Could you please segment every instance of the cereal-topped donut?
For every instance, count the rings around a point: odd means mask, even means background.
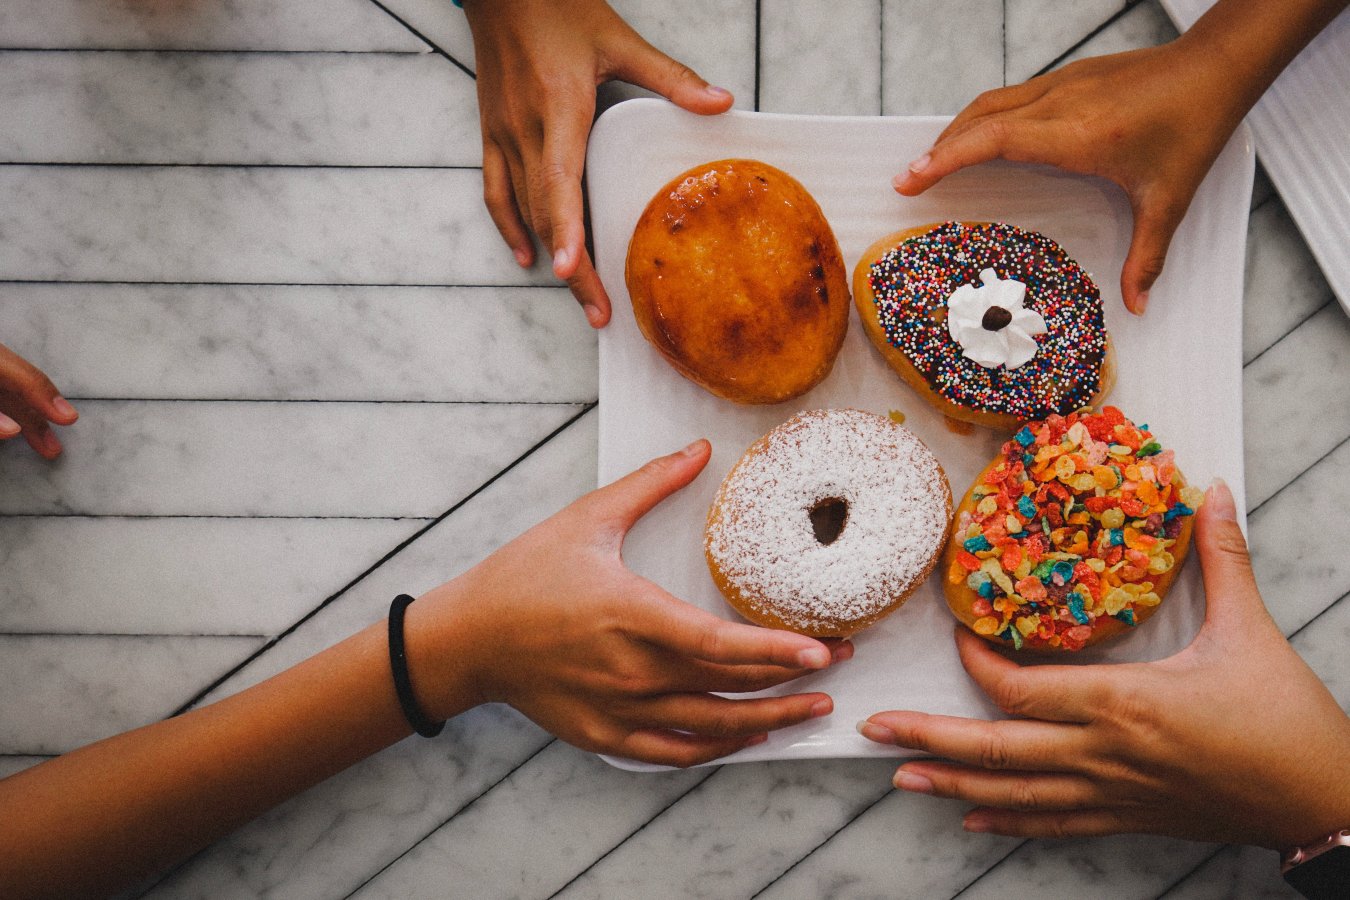
[[[860,317],[872,342],[901,377],[949,418],[1012,432],[1023,421],[1097,404],[1109,390],[1113,375],[1111,344],[1105,329],[1100,292],[1089,275],[1053,240],[1039,233],[1002,223],[948,222],[901,231],[877,242],[863,255],[854,272],[854,296]]]
[[[706,557],[713,579],[730,604],[752,622],[815,636],[848,636],[899,607],[935,568],[950,520],[952,500],[947,478],[933,453],[907,429],[885,417],[854,409],[825,409],[799,413],[755,442],[726,476],[710,509],[705,536]]]
[[[1001,449],[1000,453],[980,474],[958,508],[952,533],[943,557],[947,602],[958,619],[989,641],[1037,650],[1076,650],[1125,631],[1151,617],[1166,594],[1187,555],[1195,512],[1204,493],[1187,485],[1170,450],[1164,450],[1145,425],[1135,425],[1116,408],[1108,406],[1099,412],[1081,411],[1025,425]]]

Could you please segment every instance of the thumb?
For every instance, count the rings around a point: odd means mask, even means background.
[[[1237,523],[1235,500],[1225,482],[1216,478],[1208,490],[1195,519],[1195,545],[1201,565],[1206,598],[1206,627],[1250,627],[1254,616],[1270,621],[1254,578],[1247,543]]]
[[[703,469],[709,459],[711,448],[707,440],[699,439],[678,452],[651,460],[635,471],[589,494],[588,510],[601,521],[611,526],[620,534],[626,533],[634,524],[664,499],[690,483]]]
[[[731,107],[734,99],[731,93],[723,88],[711,85],[687,66],[659,51],[635,32],[630,32],[622,46],[613,56],[612,75],[622,80],[650,90],[670,100],[683,109],[702,115],[711,115],[724,112]]]
[[[1134,222],[1130,248],[1122,269],[1121,282],[1122,295],[1126,308],[1135,315],[1142,316],[1147,308],[1149,292],[1163,270],[1170,242],[1182,217],[1167,206],[1159,207],[1145,199],[1137,199],[1131,196]]]

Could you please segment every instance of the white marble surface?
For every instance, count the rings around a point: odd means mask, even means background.
[[[18,444],[0,449],[0,777],[77,745],[246,687],[381,617],[393,593],[423,590],[454,574],[594,484],[596,345],[569,296],[542,269],[519,271],[482,210],[472,44],[461,13],[445,0],[191,0],[9,0],[0,6],[0,339],[44,366],[82,410],[61,463],[43,464]],[[884,759],[751,764],[648,776],[619,771],[556,741],[510,710],[487,706],[452,723],[438,741],[408,740],[278,808],[133,894],[156,898],[513,897],[1286,897],[1269,853],[1148,838],[1053,843],[964,834],[960,805],[891,791]],[[841,2],[616,2],[648,39],[736,93],[739,107],[788,112],[871,114],[953,113],[979,92],[1082,56],[1156,43],[1175,34],[1156,2],[1012,0]],[[1310,519],[1336,520],[1350,503],[1350,327],[1277,196],[1259,175],[1249,227],[1243,378],[1249,524],[1256,568],[1277,619],[1344,705],[1350,703],[1350,567],[1336,529],[1308,529]]]

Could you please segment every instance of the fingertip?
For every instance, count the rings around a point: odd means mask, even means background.
[[[1208,518],[1220,521],[1229,521],[1236,522],[1237,518],[1236,502],[1231,490],[1221,477],[1215,477],[1207,490],[1201,511]]]
[[[695,457],[706,456],[710,454],[711,448],[710,442],[704,438],[699,438],[678,451],[678,455],[689,457]]]
[[[888,727],[875,721],[874,717],[859,722],[856,727],[859,733],[865,738],[876,743],[887,745],[895,745],[899,742],[896,733]]]
[[[835,708],[832,699],[827,695],[822,694],[810,705],[810,718],[820,718],[831,714]]]
[[[558,278],[566,280],[572,277],[576,272],[580,257],[569,247],[563,246],[555,249],[553,256],[553,271]]]
[[[532,247],[517,246],[512,248],[514,257],[521,268],[530,268],[534,262],[534,255]]]
[[[963,817],[962,826],[965,831],[973,833],[987,833],[992,830],[993,822],[989,815],[983,809],[977,809],[969,812]]]
[[[828,667],[832,661],[832,654],[828,648],[817,642],[814,646],[803,648],[796,653],[796,662],[799,667],[814,670],[819,670]]]
[[[0,440],[11,438],[18,435],[21,431],[21,426],[14,420],[5,414],[0,414]]]
[[[78,420],[79,415],[76,409],[61,395],[57,395],[51,399],[52,410],[56,415],[48,416],[50,420],[62,425],[69,425]]]

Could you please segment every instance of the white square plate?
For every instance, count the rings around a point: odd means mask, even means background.
[[[1114,184],[1037,167],[993,162],[953,175],[919,198],[902,198],[891,189],[891,177],[930,146],[946,118],[817,117],[734,112],[707,119],[688,114],[660,100],[634,100],[608,110],[592,131],[587,172],[596,263],[616,309],[599,342],[599,481],[605,484],[649,460],[705,436],[713,443],[712,461],[696,482],[658,507],[634,528],[623,550],[628,566],[681,598],[727,618],[737,618],[713,584],[702,554],[705,513],[721,480],[751,442],[801,409],[850,406],[882,413],[897,409],[942,462],[958,499],[1006,437],[987,432],[959,436],[882,361],[854,316],[831,376],[802,398],[772,407],[745,407],[716,398],[684,379],[640,336],[623,278],[627,246],[637,219],[654,193],[684,169],[716,158],[741,157],[760,159],[793,175],[813,194],[830,222],[850,271],[870,243],[901,228],[947,220],[998,220],[1041,231],[1061,243],[1099,283],[1118,358],[1117,386],[1108,399],[1137,421],[1148,423],[1194,484],[1203,485],[1220,475],[1232,486],[1242,510],[1241,299],[1253,151],[1244,128],[1221,154],[1174,239],[1165,274],[1152,291],[1148,317],[1139,320],[1124,311],[1117,282],[1133,226],[1128,204]],[[991,718],[1000,714],[967,679],[950,637],[954,625],[935,575],[897,612],[856,637],[854,660],[778,689],[826,691],[836,702],[832,716],[774,733],[766,743],[729,757],[729,761],[895,754],[858,736],[855,723],[878,710],[905,709]],[[1198,565],[1190,564],[1153,620],[1113,644],[1076,654],[1075,662],[1159,659],[1186,646],[1204,619]]]

